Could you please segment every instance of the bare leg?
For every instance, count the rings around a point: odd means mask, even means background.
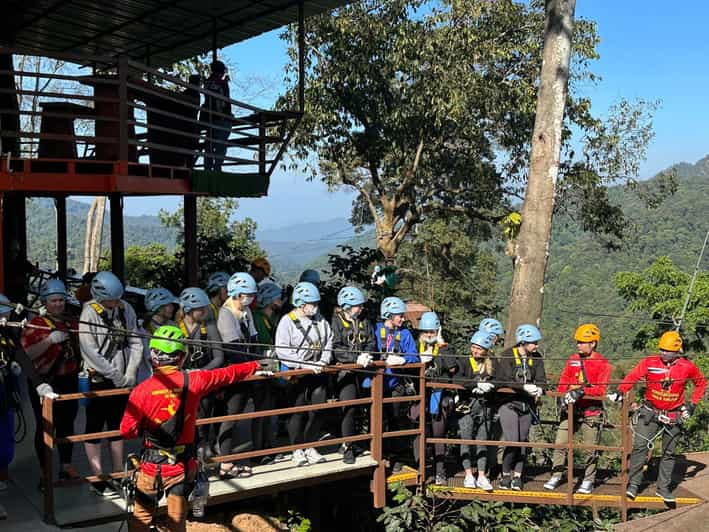
[[[84,445],[89,464],[91,468],[94,475],[102,475],[101,454],[101,443],[85,443]]]

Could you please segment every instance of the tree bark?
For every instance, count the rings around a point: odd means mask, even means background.
[[[514,329],[522,323],[539,324],[542,315],[544,291],[544,280],[549,252],[556,183],[559,168],[562,128],[568,84],[575,5],[575,0],[547,0],[543,58],[541,77],[532,142],[530,167],[527,188],[521,215],[521,225],[516,244],[514,272],[510,300],[510,306],[506,340],[508,344],[513,343]]]
[[[101,252],[103,225],[105,213],[106,196],[97,196],[94,200],[87,214],[87,218],[85,238],[84,257],[83,273],[92,272],[97,271],[98,263]]]

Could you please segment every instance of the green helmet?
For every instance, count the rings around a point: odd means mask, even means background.
[[[178,327],[170,325],[163,325],[155,331],[149,343],[153,364],[157,366],[175,363],[184,353],[186,349],[185,345],[181,341],[186,337]]]

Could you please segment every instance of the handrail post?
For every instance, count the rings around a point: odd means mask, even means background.
[[[259,128],[258,161],[258,166],[259,172],[262,176],[266,176],[266,144],[265,140],[266,134],[265,117],[264,113],[259,113]]]
[[[419,463],[419,483],[420,487],[425,488],[426,480],[426,401],[426,391],[425,364],[419,368],[419,394],[421,397],[419,401],[419,429],[420,433],[418,441]]]
[[[44,494],[43,500],[44,504],[44,522],[51,525],[55,525],[54,506],[54,469],[53,464],[54,452],[53,454],[54,443],[53,408],[54,400],[45,397],[42,402],[42,410],[44,451],[44,467],[43,472]]]
[[[371,490],[373,494],[373,506],[376,508],[383,508],[386,503],[386,485],[385,466],[383,458],[383,440],[382,436],[383,430],[383,370],[379,367],[372,379],[371,393],[370,424],[370,431],[372,435],[371,446],[371,454],[372,458],[377,464],[372,481]]]
[[[574,403],[569,403],[567,407],[568,422],[567,435],[568,433],[567,448],[567,504],[572,505],[574,501],[573,489],[574,485],[574,411]]]
[[[632,398],[631,393],[625,399],[622,404],[621,411],[621,445],[623,449],[621,456],[621,489],[620,496],[621,518],[622,522],[627,522],[628,504],[626,493],[629,478],[628,463],[628,456],[631,450],[632,442],[629,432],[629,403]]]
[[[124,176],[128,174],[128,156],[129,152],[128,139],[128,89],[127,85],[128,81],[128,57],[124,54],[119,56],[118,63],[118,71],[119,85],[118,89],[119,105],[119,174]]]

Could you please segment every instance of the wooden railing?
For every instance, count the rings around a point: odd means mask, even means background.
[[[628,503],[624,493],[627,487],[627,458],[632,445],[629,429],[629,400],[623,401],[619,425],[605,424],[605,428],[621,429],[621,442],[620,446],[578,444],[574,442],[574,409],[572,404],[567,409],[569,437],[567,444],[540,442],[513,442],[489,440],[469,440],[426,437],[426,405],[428,389],[465,389],[460,384],[426,381],[424,364],[407,364],[405,369],[419,386],[416,395],[386,398],[384,383],[386,366],[381,362],[376,362],[370,372],[372,382],[369,396],[347,401],[329,401],[320,404],[265,410],[199,419],[195,424],[202,425],[280,416],[354,406],[369,407],[369,429],[367,433],[343,437],[214,456],[210,462],[219,463],[289,452],[299,449],[326,447],[343,443],[370,442],[371,459],[376,463],[372,475],[371,489],[374,508],[382,508],[386,503],[386,460],[383,453],[383,441],[392,438],[418,438],[419,463],[416,484],[424,490],[427,477],[426,446],[435,444],[458,445],[462,444],[552,449],[565,449],[567,453],[567,472],[566,503],[572,505],[575,501],[573,475],[575,450],[621,453],[621,476],[619,504],[623,519],[627,518]],[[117,471],[101,476],[89,476],[76,480],[54,481],[54,448],[58,443],[69,442],[75,443],[104,438],[120,436],[120,432],[115,430],[58,438],[54,436],[54,406],[57,402],[129,394],[129,389],[110,390],[62,395],[55,400],[45,399],[42,404],[45,451],[44,486],[44,518],[47,523],[54,523],[54,488],[80,483],[122,478],[125,472]],[[419,423],[414,428],[384,432],[384,404],[419,402]],[[313,374],[311,370],[292,370],[275,374],[273,378],[291,379]],[[324,376],[346,370],[362,370],[361,366],[351,364],[328,367],[323,372]],[[253,376],[242,382],[265,380],[271,378]],[[505,492],[506,500],[514,500],[514,492]],[[546,396],[557,397],[564,395],[555,392],[546,392]],[[603,397],[588,397],[605,401]],[[503,387],[497,393],[506,393]]]

